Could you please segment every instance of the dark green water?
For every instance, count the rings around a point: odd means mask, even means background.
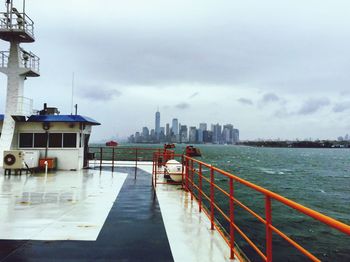
[[[262,148],[231,146],[199,145],[203,155],[201,160],[211,164],[299,203],[350,225],[350,149],[318,149]],[[278,203],[272,202],[272,217],[274,225],[303,246],[323,261],[350,261],[350,236],[345,235]],[[264,252],[265,227],[253,217],[238,206],[235,210],[235,220],[237,224],[258,246]],[[273,255],[274,261],[308,261],[298,251],[285,242],[277,235],[273,235]],[[259,214],[264,218],[264,198],[259,194],[243,186],[235,185],[235,197]],[[246,243],[243,239],[237,236],[236,240],[243,249],[253,261],[260,261],[259,257]],[[215,197],[218,201],[221,208],[228,211],[228,203],[222,195],[216,192]],[[215,181],[224,188],[228,188],[228,180],[215,175]],[[177,145],[177,152],[182,152],[185,146]],[[227,226],[224,221],[219,219],[225,228]],[[147,148],[151,145],[143,145]]]
[[[245,179],[322,213],[350,225],[350,149],[304,149],[237,147],[233,146],[200,146],[203,154],[203,160]],[[298,241],[305,247],[322,260],[327,261],[350,261],[350,237],[329,228],[290,209],[273,202],[273,223],[294,239]],[[238,214],[237,220],[242,227],[250,232],[250,237],[257,239],[264,236],[264,229],[262,225],[241,209],[237,209]],[[274,236],[274,260],[281,261],[287,256],[289,261],[301,261],[304,257],[299,255],[295,249],[283,244],[279,236]],[[254,210],[263,215],[264,211],[264,204],[263,199],[253,192],[244,188],[240,188],[236,196]],[[254,253],[242,241],[238,241],[244,246],[245,251],[258,260]],[[263,242],[258,245],[263,248]],[[220,183],[225,184],[225,180]]]

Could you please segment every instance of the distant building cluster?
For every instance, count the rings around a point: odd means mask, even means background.
[[[160,122],[160,113],[158,110],[155,115],[155,129],[150,129],[147,127],[143,127],[141,132],[137,132],[128,139],[130,143],[183,143],[200,144],[204,143],[221,144],[236,144],[239,140],[239,130],[237,129],[231,124],[222,125],[218,124],[211,124],[210,129],[206,123],[200,123],[198,127],[183,125],[179,122],[177,118],[172,119],[171,126],[168,122],[165,127],[161,127]]]
[[[343,137],[344,136],[340,136],[338,137],[338,141],[350,141],[350,138],[349,134],[347,134]]]

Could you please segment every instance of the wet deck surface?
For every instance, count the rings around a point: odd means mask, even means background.
[[[170,248],[158,202],[150,185],[150,174],[142,170],[138,170],[137,180],[134,180],[134,168],[118,168],[116,172],[129,173],[116,200],[113,205],[99,234],[96,241],[77,241],[65,240],[55,241],[49,240],[45,241],[39,240],[0,240],[0,261],[174,261]]]

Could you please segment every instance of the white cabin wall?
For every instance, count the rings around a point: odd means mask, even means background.
[[[47,156],[49,158],[57,158],[57,169],[62,170],[79,170],[83,168],[84,152],[84,136],[82,135],[80,141],[80,133],[85,134],[91,134],[91,126],[87,125],[83,131],[81,131],[79,123],[75,123],[73,127],[70,123],[62,123],[58,122],[56,123],[50,123],[50,129],[47,131],[50,133],[76,133],[77,137],[77,141],[76,148],[49,148]],[[19,149],[19,133],[45,133],[42,123],[34,122],[16,122],[16,128],[14,137],[12,145],[12,149]],[[39,150],[41,158],[45,157],[45,148],[21,148],[21,150],[26,151],[26,150],[33,151]]]

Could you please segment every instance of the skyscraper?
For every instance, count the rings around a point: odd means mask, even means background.
[[[198,135],[198,141],[199,143],[203,143],[204,142],[203,139],[203,132],[207,130],[207,124],[205,123],[201,123],[199,124]]]
[[[157,139],[159,139],[160,131],[160,113],[158,109],[157,112],[155,114],[155,134]]]
[[[213,143],[217,144],[221,143],[222,139],[221,140],[222,136],[222,126],[219,124],[215,124],[217,125],[212,125],[213,133]]]
[[[223,143],[229,144],[233,144],[234,140],[233,133],[233,129],[234,129],[232,124],[227,124],[223,126],[222,137]]]
[[[192,143],[196,143],[196,129],[197,131],[196,127],[190,127],[189,134],[189,142]]]
[[[175,136],[179,134],[179,128],[178,119],[176,118],[175,117],[172,121],[172,132]]]
[[[233,143],[238,143],[239,141],[239,130],[237,129],[233,129]]]
[[[188,141],[188,136],[187,132],[188,134],[187,126],[185,125],[181,125],[180,130],[180,141],[178,142],[183,143],[187,143]]]

